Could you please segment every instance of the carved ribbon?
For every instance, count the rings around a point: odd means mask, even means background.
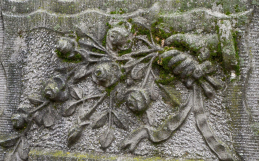
[[[225,161],[233,161],[233,159],[227,151],[226,147],[225,147],[219,143],[214,135],[210,129],[204,112],[203,105],[202,91],[201,91],[200,87],[195,84],[193,87],[193,91],[190,95],[187,101],[180,109],[178,114],[170,116],[163,125],[162,125],[156,130],[148,126],[146,126],[135,131],[123,142],[122,147],[124,148],[129,146],[129,151],[133,151],[137,145],[142,139],[146,138],[155,143],[161,142],[166,140],[171,137],[174,131],[180,127],[187,117],[192,107],[193,107],[193,111],[195,116],[196,124],[198,128],[211,150],[217,155],[220,160]]]

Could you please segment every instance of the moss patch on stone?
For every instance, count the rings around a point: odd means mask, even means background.
[[[71,53],[65,53],[65,54],[61,52],[57,49],[55,51],[58,57],[62,59],[64,62],[73,63],[78,63],[82,61],[82,56],[79,54],[78,53],[73,56],[74,57],[69,57]]]

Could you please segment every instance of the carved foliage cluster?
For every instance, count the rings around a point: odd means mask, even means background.
[[[153,142],[161,142],[167,140],[182,124],[192,108],[194,112],[197,126],[204,137],[211,150],[222,160],[233,160],[232,156],[227,152],[227,148],[219,143],[207,124],[206,115],[204,114],[203,105],[204,96],[208,98],[212,98],[216,91],[222,87],[222,82],[214,77],[216,66],[220,63],[211,59],[214,53],[210,50],[215,49],[220,45],[220,35],[215,34],[211,36],[188,34],[176,34],[159,36],[160,30],[158,20],[154,24],[148,18],[142,17],[137,17],[131,18],[129,17],[122,20],[111,20],[108,24],[109,28],[105,37],[102,43],[94,37],[88,33],[81,27],[75,26],[75,31],[74,36],[68,35],[61,37],[57,43],[56,53],[59,58],[70,63],[76,64],[73,69],[68,69],[64,72],[54,76],[46,82],[41,94],[36,93],[28,98],[31,104],[35,105],[35,108],[30,111],[24,111],[20,109],[17,114],[13,115],[12,120],[14,128],[24,130],[18,135],[1,140],[0,145],[7,147],[16,145],[14,150],[10,157],[19,158],[23,160],[27,159],[29,150],[29,146],[25,138],[26,134],[34,122],[47,128],[53,126],[58,115],[65,117],[73,116],[79,105],[92,98],[96,101],[91,108],[86,110],[78,116],[77,122],[69,129],[67,140],[68,146],[72,146],[80,137],[85,128],[102,128],[106,123],[108,128],[100,137],[101,148],[105,149],[109,147],[115,139],[114,131],[112,125],[125,130],[129,130],[129,119],[123,112],[119,111],[115,108],[115,104],[126,102],[127,107],[135,114],[143,113],[149,108],[152,101],[156,101],[161,94],[164,100],[168,105],[179,107],[179,111],[175,114],[173,114],[155,131],[151,124],[144,127],[140,127],[131,133],[122,143],[121,147],[133,151],[141,140],[146,138]],[[84,81],[86,77],[90,77],[94,83],[102,89],[102,93],[83,97],[83,91],[75,86],[79,82]],[[185,104],[181,104],[173,86],[175,80],[182,82],[190,91],[190,96]],[[109,100],[109,108],[103,110],[101,114],[92,121],[90,119],[93,115],[98,107],[105,100]],[[63,105],[62,113],[58,113],[52,105],[56,102],[70,102]],[[209,40],[206,45],[202,46],[190,42],[191,39],[197,42],[204,40]],[[148,14],[156,14],[159,9],[158,4],[155,4]],[[185,44],[185,48],[180,47],[179,44]],[[217,54],[222,53],[219,50]]]

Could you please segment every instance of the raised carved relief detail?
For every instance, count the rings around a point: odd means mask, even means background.
[[[129,133],[121,144],[121,148],[134,151],[141,139],[148,139],[152,142],[159,143],[169,139],[183,123],[192,109],[193,110],[197,127],[209,147],[217,156],[221,160],[228,161],[237,159],[234,153],[230,153],[228,147],[220,143],[208,125],[203,106],[204,100],[212,98],[218,90],[222,89],[224,82],[216,78],[216,71],[219,66],[225,69],[225,73],[231,74],[233,80],[238,73],[238,61],[233,40],[233,33],[230,21],[218,19],[215,23],[215,33],[196,33],[192,32],[186,33],[165,33],[161,29],[162,19],[157,18],[160,4],[156,3],[145,16],[141,17],[126,16],[122,19],[111,19],[108,24],[109,28],[102,43],[83,28],[76,26],[74,33],[59,38],[56,49],[57,57],[65,61],[76,64],[73,69],[56,69],[60,73],[47,81],[40,93],[28,97],[30,103],[35,105],[35,109],[28,111],[18,111],[12,118],[14,128],[25,129],[17,136],[1,141],[2,146],[16,146],[10,158],[18,157],[25,161],[28,156],[29,146],[24,137],[34,122],[47,128],[52,126],[58,117],[67,117],[74,115],[79,105],[90,99],[96,100],[92,107],[79,114],[78,119],[70,129],[67,137],[68,146],[72,146],[80,137],[85,128],[103,128],[104,125],[108,125],[104,133],[100,135],[101,148],[107,149],[115,139],[113,127],[120,128],[126,131],[129,130],[129,118],[123,112],[118,110],[121,103],[126,103],[127,107],[135,114],[145,113],[152,102],[162,97],[165,103],[180,109],[169,116],[160,127],[154,128],[150,123]],[[88,76],[99,88],[99,93],[85,96],[82,90],[74,85],[84,80]],[[189,91],[189,96],[185,103],[181,103],[180,98],[173,85],[174,81],[180,81]],[[94,115],[98,106],[106,100],[109,102],[109,107],[104,109],[98,116]],[[59,112],[53,107],[56,102],[64,103],[63,109]],[[156,21],[151,21],[150,17],[154,17]]]

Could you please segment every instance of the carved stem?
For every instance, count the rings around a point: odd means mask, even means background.
[[[153,49],[155,48],[154,45],[154,43],[152,44],[146,39],[140,36],[136,36],[136,38],[145,42],[146,43]],[[152,41],[152,38],[151,39]]]
[[[46,106],[51,102],[49,101],[47,101],[45,102],[35,109],[29,112],[29,116],[30,115],[37,111]]]
[[[111,94],[110,97],[110,102],[109,107],[110,105],[109,114],[109,126],[108,124],[109,128],[110,129],[112,125],[112,116],[113,102],[113,98]]]
[[[19,145],[21,141],[21,137],[20,137],[15,146],[14,150],[13,150],[11,155],[13,155],[16,151],[17,150]]]
[[[142,83],[141,87],[143,88],[146,84],[148,80],[148,78],[150,74],[152,68],[152,64],[154,60],[158,55],[158,54],[157,52],[155,56],[152,56],[154,57],[150,60],[149,65],[149,66],[147,70],[146,75],[143,82]]]
[[[82,98],[82,99],[77,101],[73,103],[73,105],[77,105],[84,102],[85,101],[89,99],[98,98],[99,97],[103,97],[103,95],[92,95],[94,96],[86,97]]]
[[[122,69],[130,68],[136,65],[147,58],[152,57],[157,55],[157,53],[151,53],[153,54],[146,55],[146,56],[139,59],[135,61],[134,62],[134,63],[127,65],[126,63],[123,67],[122,65]]]
[[[107,50],[106,49],[105,47],[104,47],[97,41],[91,36],[85,33],[83,34],[88,37],[94,41],[99,47],[98,49],[99,49],[106,52],[109,56],[110,55],[112,54]]]
[[[135,56],[145,53],[149,53],[156,52],[160,49],[147,49],[149,50],[144,50],[128,53],[130,54],[126,54],[122,56],[117,58],[118,61],[128,60],[132,59],[131,56]]]
[[[96,109],[103,101],[108,94],[106,93],[102,95],[99,99],[94,105],[92,109],[88,110],[90,111],[88,112],[83,116],[82,115],[81,120],[85,120],[89,118]]]

